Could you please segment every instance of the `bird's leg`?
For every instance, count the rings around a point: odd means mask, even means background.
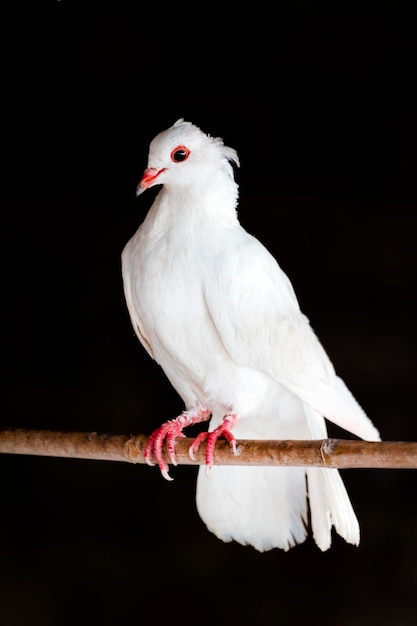
[[[152,455],[154,456],[164,478],[168,480],[172,480],[168,472],[168,465],[164,458],[163,449],[164,443],[166,443],[169,458],[173,465],[177,465],[175,453],[175,441],[177,437],[185,437],[182,430],[186,427],[209,419],[211,413],[209,409],[199,406],[192,409],[185,411],[176,418],[164,423],[151,434],[144,453],[146,463],[149,465],[155,465],[152,461]]]
[[[234,427],[238,420],[237,414],[233,412],[229,412],[223,417],[223,421],[216,429],[211,432],[202,432],[196,437],[190,447],[189,452],[190,456],[194,460],[194,456],[200,445],[203,441],[207,440],[206,453],[206,475],[213,465],[214,450],[216,442],[219,438],[224,437],[229,443],[235,455],[236,453],[236,440],[231,430]]]

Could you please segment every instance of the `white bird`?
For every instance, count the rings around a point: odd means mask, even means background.
[[[163,185],[141,226],[122,252],[122,270],[125,295],[132,325],[143,346],[161,367],[184,402],[185,412],[164,424],[151,435],[145,456],[150,465],[154,455],[164,476],[169,479],[168,466],[163,457],[163,444],[167,443],[171,460],[175,465],[175,439],[187,425],[210,419],[209,434],[201,434],[192,446],[191,455],[203,438],[207,436],[207,468],[199,468],[197,484],[197,508],[208,529],[225,542],[233,540],[263,551],[277,547],[286,550],[306,539],[309,507],[313,537],[321,551],[330,548],[332,526],[348,543],[359,544],[359,525],[338,470],[329,468],[213,466],[213,448],[218,437],[226,437],[234,450],[236,439],[322,439],[327,437],[325,418],[363,439],[377,441],[380,435],[339,376],[300,308],[291,283],[267,249],[241,226],[237,214],[238,188],[231,163],[239,164],[237,153],[220,139],[211,137],[189,122],[180,119],[171,127],[157,135],[150,144],[148,164],[136,191],[138,195],[154,185]]]

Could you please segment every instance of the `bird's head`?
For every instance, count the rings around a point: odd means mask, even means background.
[[[193,185],[203,185],[205,181],[214,179],[220,170],[233,180],[233,170],[230,161],[239,166],[239,160],[235,150],[224,145],[222,139],[212,137],[203,133],[199,128],[189,122],[179,119],[173,126],[158,134],[153,140],[150,145],[147,167],[137,187],[137,195],[155,185],[162,184],[168,187],[181,187]]]

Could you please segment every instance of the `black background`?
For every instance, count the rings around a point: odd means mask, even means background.
[[[120,251],[146,215],[156,190],[135,199],[135,187],[145,167],[149,141],[181,116],[237,149],[242,163],[238,172],[241,223],[270,249],[292,280],[301,305],[337,368],[386,440],[417,440],[415,405],[416,342],[415,325],[416,234],[415,183],[416,178],[415,29],[410,3],[389,1],[374,3],[288,2],[266,9],[261,5],[226,14],[226,6],[131,6],[120,3],[76,3],[65,1],[24,9],[2,21],[7,44],[2,81],[3,183],[2,284],[3,427],[146,434],[184,408],[157,365],[150,360],[134,336],[125,307],[120,276]],[[356,549],[335,536],[331,550],[322,554],[310,540],[286,553],[277,550],[264,554],[236,544],[223,544],[207,531],[194,509],[196,467],[177,467],[172,484],[164,481],[156,469],[128,464],[3,455],[0,459],[1,491],[0,626],[146,623],[165,624],[175,619],[201,624],[303,624],[314,620],[324,624],[412,626],[417,621],[417,515],[415,470],[353,470],[342,472],[361,524],[362,544]]]

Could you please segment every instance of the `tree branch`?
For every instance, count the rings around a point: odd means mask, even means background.
[[[214,457],[215,465],[301,466],[309,466],[339,468],[417,468],[417,442],[386,441],[382,442],[367,442],[360,440],[327,439],[314,441],[286,440],[237,440],[237,455],[233,455],[228,443],[222,440],[217,442]],[[10,429],[0,431],[0,453],[59,457],[139,463],[145,463],[144,452],[149,438],[144,435],[113,435],[83,432],[58,432],[43,430]],[[179,438],[176,443],[177,464],[200,465],[205,463],[205,444],[197,451],[195,462],[189,457],[188,452],[192,439]]]

